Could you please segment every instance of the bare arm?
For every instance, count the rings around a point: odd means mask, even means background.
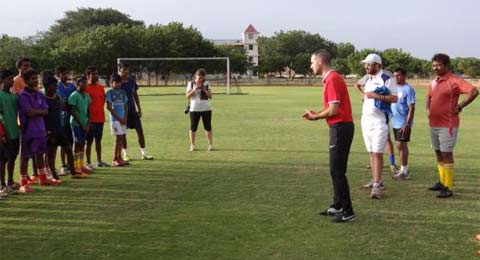
[[[398,99],[399,98],[395,95],[381,95],[373,92],[370,92],[366,93],[367,98],[371,98],[375,99],[388,103],[396,103]]]
[[[303,116],[302,117],[308,120],[314,120],[323,119],[335,116],[338,114],[339,107],[339,103],[329,103],[329,106],[325,109],[319,112],[316,112],[312,110],[305,110],[305,113],[301,115]]]
[[[28,117],[45,116],[48,114],[48,110],[46,109],[27,109],[25,112],[26,116]]]
[[[142,115],[142,111],[141,109],[139,96],[137,91],[136,88],[133,94],[134,98],[137,108],[137,113],[140,118]]]
[[[466,98],[460,103],[457,105],[456,112],[457,113],[461,112],[463,108],[469,105],[472,101],[476,99],[479,93],[477,88],[473,88],[469,93],[468,92]]]

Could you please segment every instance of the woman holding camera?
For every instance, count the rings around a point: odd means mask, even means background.
[[[188,83],[186,93],[186,98],[189,99],[190,105],[190,130],[189,134],[190,140],[190,151],[195,151],[195,141],[196,133],[200,119],[201,118],[203,123],[206,135],[208,142],[208,151],[212,151],[214,149],[213,144],[212,131],[211,120],[212,116],[212,112],[209,100],[212,98],[212,93],[211,88],[205,80],[206,75],[206,71],[203,69],[198,69],[195,74],[195,80]]]

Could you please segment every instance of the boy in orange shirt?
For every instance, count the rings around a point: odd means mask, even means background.
[[[91,123],[86,138],[87,143],[86,150],[87,164],[86,168],[90,170],[91,172],[94,168],[91,162],[91,150],[94,139],[97,156],[97,167],[107,167],[111,166],[102,161],[101,154],[101,142],[103,134],[103,128],[105,121],[105,115],[104,111],[105,101],[105,93],[104,86],[99,83],[99,74],[97,68],[93,66],[88,66],[85,73],[88,81],[87,87],[85,91],[90,97],[92,101],[89,107],[89,122]]]

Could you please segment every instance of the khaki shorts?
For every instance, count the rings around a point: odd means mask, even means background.
[[[453,152],[455,145],[457,140],[458,128],[454,128],[452,129],[452,133],[450,134],[449,128],[435,127],[431,127],[430,130],[431,141],[432,147],[435,151],[448,152]]]

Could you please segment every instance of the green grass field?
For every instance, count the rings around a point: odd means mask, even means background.
[[[300,115],[305,108],[320,108],[323,101],[321,87],[242,88],[247,95],[217,95],[212,99],[215,152],[206,152],[206,139],[200,130],[196,152],[188,152],[188,117],[183,112],[186,102],[182,95],[164,95],[183,92],[177,88],[142,89],[143,120],[149,152],[157,157],[154,161],[140,161],[135,132],[129,132],[129,151],[134,160],[129,168],[99,169],[91,178],[83,180],[68,179],[59,187],[36,187],[33,195],[17,195],[0,201],[0,259],[274,259],[479,259],[475,254],[480,248],[480,242],[475,242],[475,235],[480,232],[480,183],[478,175],[480,146],[480,121],[478,100],[462,113],[462,125],[456,150],[457,173],[455,177],[454,198],[439,200],[425,188],[436,180],[435,156],[430,147],[424,104],[425,89],[417,90],[418,106],[410,149],[412,179],[397,183],[386,174],[385,199],[373,200],[359,187],[369,180],[368,159],[361,136],[360,123],[360,99],[350,88],[355,115],[356,131],[350,158],[348,172],[354,208],[358,218],[354,223],[332,224],[329,219],[318,215],[317,211],[330,205],[332,191],[328,168],[328,130],[324,121],[313,122],[301,120]],[[112,139],[106,126],[103,155],[107,162],[112,156]]]

